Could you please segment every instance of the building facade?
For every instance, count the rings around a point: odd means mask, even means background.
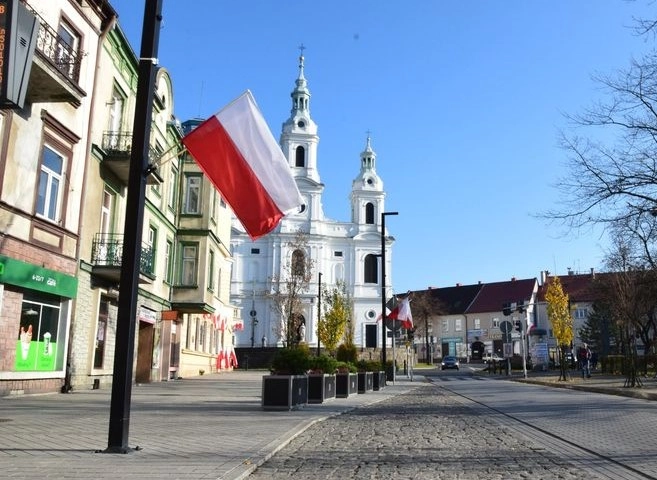
[[[360,155],[360,170],[353,181],[350,197],[351,207],[351,218],[349,222],[335,221],[324,216],[322,204],[323,184],[320,177],[317,150],[319,141],[318,128],[310,113],[310,93],[304,71],[304,57],[300,55],[298,76],[291,94],[292,108],[290,117],[283,123],[280,144],[304,201],[301,211],[285,216],[273,232],[255,241],[251,240],[239,223],[234,220],[231,242],[234,265],[231,287],[231,298],[245,326],[236,336],[237,346],[248,347],[284,344],[284,323],[272,305],[271,294],[274,288],[273,279],[283,279],[294,255],[300,255],[312,261],[314,279],[309,290],[302,294],[303,311],[302,322],[304,326],[301,341],[317,346],[318,297],[320,280],[322,285],[335,285],[343,281],[353,302],[354,343],[364,347],[367,332],[377,333],[377,318],[381,310],[381,215],[385,210],[385,192],[383,182],[376,171],[376,156],[368,136],[364,151]],[[385,233],[387,284],[391,285],[391,247],[395,240]],[[305,236],[304,251],[295,250],[294,239],[300,230]],[[376,340],[377,347],[383,344],[379,334]],[[391,287],[386,296],[391,297]]]
[[[32,0],[22,4],[38,21],[36,44],[30,67],[27,94],[22,108],[0,110],[0,223],[2,227],[0,246],[0,352],[0,394],[59,390],[64,383],[72,322],[80,291],[77,276],[83,222],[80,214],[86,191],[85,182],[87,159],[92,144],[87,127],[91,118],[103,39],[113,27],[116,15],[106,1],[60,1]]]

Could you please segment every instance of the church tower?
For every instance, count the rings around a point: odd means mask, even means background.
[[[360,154],[360,171],[357,177],[352,181],[351,202],[351,220],[357,227],[360,232],[375,231],[381,214],[384,210],[384,203],[385,193],[383,190],[383,182],[376,172],[376,155],[371,146],[371,139],[368,133],[365,151]]]
[[[313,222],[324,219],[321,197],[324,189],[317,166],[317,148],[319,141],[317,126],[310,116],[310,93],[304,73],[303,45],[299,59],[299,72],[295,83],[295,87],[291,94],[292,106],[290,117],[283,123],[280,141],[281,148],[287,159],[305,203],[300,213],[307,219],[311,233],[313,229]]]
[[[351,218],[345,222],[326,218],[323,211],[322,198],[325,187],[320,178],[317,154],[319,139],[317,126],[310,114],[310,92],[305,75],[305,59],[302,46],[298,66],[298,73],[291,95],[292,106],[289,117],[282,125],[280,144],[304,201],[299,212],[286,215],[272,232],[252,242],[237,219],[233,221],[231,248],[234,263],[231,281],[231,304],[235,305],[244,323],[244,329],[235,333],[236,347],[243,348],[282,345],[285,339],[281,332],[285,321],[275,307],[272,294],[276,289],[275,280],[285,277],[290,265],[298,258],[310,258],[312,265],[312,279],[309,288],[300,295],[300,303],[296,314],[304,326],[302,341],[313,347],[318,343],[317,333],[320,316],[318,305],[320,280],[323,287],[331,287],[344,282],[353,305],[352,323],[355,345],[372,348],[381,347],[383,339],[379,332],[381,323],[376,321],[381,309],[381,274],[380,257],[382,233],[379,218],[384,209],[385,194],[382,181],[376,171],[376,157],[368,134],[365,150],[360,154],[360,168],[350,190]],[[386,271],[391,272],[391,252],[394,238],[386,233]],[[292,243],[298,231],[304,232],[306,245],[300,248]]]

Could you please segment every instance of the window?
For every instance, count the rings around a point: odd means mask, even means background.
[[[474,319],[474,329],[478,330],[479,329],[481,328],[481,320],[479,318],[475,318],[477,319]]]
[[[20,326],[16,331],[15,356],[14,371],[38,371],[42,372],[51,371],[64,372],[64,356],[67,325],[66,318],[66,310],[63,306],[59,297],[34,291],[26,291],[21,305]]]
[[[180,283],[185,286],[197,286],[197,258],[198,246],[191,244],[183,244],[181,247],[181,263],[182,261]]]
[[[378,283],[378,260],[376,255],[370,254],[365,257],[364,268],[364,283]]]
[[[165,275],[165,282],[171,284],[173,276],[173,260],[172,256],[173,248],[173,244],[171,240],[167,240],[165,247],[165,270],[166,268]]]
[[[96,337],[94,355],[94,361],[93,368],[98,369],[103,368],[104,362],[105,345],[107,328],[109,317],[109,300],[106,298],[101,298],[99,307],[98,320],[96,330]]]
[[[303,146],[299,146],[296,148],[295,155],[296,155],[295,160],[295,166],[298,167],[305,167],[305,150]]]
[[[305,257],[304,253],[300,250],[295,250],[292,255],[292,275],[302,277],[305,273]]]
[[[201,181],[202,177],[197,175],[191,175],[186,177],[185,184],[185,196],[183,213],[188,214],[199,214],[201,209],[200,200],[201,202]]]
[[[103,192],[103,196],[101,209],[100,220],[100,233],[111,233],[113,230],[113,218],[112,220],[113,215],[115,196],[114,192],[105,187]]]
[[[211,214],[210,216],[211,220],[212,220],[216,222],[217,210],[218,198],[218,194],[215,189],[214,191],[213,189],[212,195]]]
[[[492,327],[495,328],[499,328],[500,324],[500,322],[499,318],[496,317],[492,319]]]
[[[158,232],[156,228],[152,226],[149,226],[147,239],[147,243],[151,250],[150,254],[152,259],[152,270],[154,273],[157,253],[157,240]]]
[[[171,180],[169,185],[168,206],[171,210],[175,210],[176,207],[178,194],[177,195],[178,187],[178,171],[176,167],[172,165],[171,170]]]
[[[251,250],[251,254],[258,254],[260,253],[260,249],[258,248],[252,248]]]
[[[585,308],[577,308],[574,313],[574,318],[577,319],[586,319],[587,317],[588,310]]]
[[[109,109],[108,130],[113,133],[118,134],[122,129],[125,98],[123,94],[115,87],[113,90],[111,99],[108,103]],[[118,146],[118,135],[113,135],[111,141],[111,146],[115,148]]]
[[[80,43],[80,36],[69,24],[63,22],[59,24],[58,32],[59,40],[57,44],[56,61],[58,68],[68,77],[77,80],[76,63],[77,65],[77,54]]]
[[[341,257],[343,256],[343,252],[341,251],[334,251],[334,256],[337,257]]]
[[[62,193],[61,188],[63,178],[64,160],[66,158],[48,145],[44,145],[42,152],[42,161],[39,181],[36,213],[41,216],[56,222],[60,220],[60,209]]]
[[[455,331],[461,331],[462,329],[462,319],[458,318],[459,319],[455,319]]]
[[[374,205],[371,203],[367,203],[365,206],[365,217],[366,215],[365,222],[367,224],[374,224]]]
[[[443,319],[442,324],[442,328],[443,332],[448,332],[449,330],[449,320],[447,319]]]
[[[215,285],[214,284],[214,271],[215,255],[214,251],[211,250],[209,253],[208,272],[207,271],[208,278],[207,287],[210,291],[214,290]]]

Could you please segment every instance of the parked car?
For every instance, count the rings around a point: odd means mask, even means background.
[[[442,359],[441,366],[441,370],[450,369],[454,369],[459,370],[459,361],[456,357],[452,356],[447,356]]]
[[[490,353],[486,353],[483,358],[483,362],[487,364],[490,363],[495,362],[499,362],[505,360],[504,358],[495,353],[491,354]]]

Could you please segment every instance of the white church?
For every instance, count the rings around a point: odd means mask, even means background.
[[[317,345],[318,300],[319,284],[331,287],[341,280],[345,283],[353,302],[354,344],[365,347],[367,337],[370,345],[375,337],[377,347],[382,346],[381,323],[376,321],[381,311],[381,213],[385,211],[385,194],[383,182],[376,172],[376,157],[368,136],[365,149],[360,155],[360,170],[351,185],[351,222],[342,222],[326,218],[323,211],[322,196],[324,188],[318,169],[317,149],[319,141],[318,129],[310,114],[310,94],[304,74],[304,58],[302,54],[299,58],[299,71],[293,92],[291,116],[283,124],[280,145],[295,179],[304,202],[298,213],[287,215],[271,233],[253,242],[237,219],[233,219],[231,245],[234,263],[231,284],[231,304],[238,308],[244,323],[244,329],[236,332],[236,347],[253,347],[282,345],[284,340],[280,336],[281,317],[273,308],[268,295],[273,291],[272,279],[285,276],[285,265],[290,263],[293,253],[289,245],[300,230],[306,233],[307,251],[302,253],[312,260],[314,279],[309,290],[303,297],[304,341],[312,347]],[[386,233],[385,244],[386,298],[392,296],[391,265],[393,238]]]

